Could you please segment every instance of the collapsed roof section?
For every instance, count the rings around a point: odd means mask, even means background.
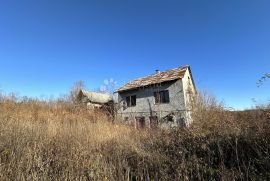
[[[81,90],[79,93],[78,98],[84,102],[89,102],[99,104],[105,104],[109,102],[113,101],[113,97],[110,95],[106,93],[92,92],[94,91]]]

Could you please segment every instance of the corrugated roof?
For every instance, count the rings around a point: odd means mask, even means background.
[[[134,80],[129,82],[122,87],[117,90],[117,92],[120,92],[129,90],[134,89],[145,86],[160,83],[170,81],[180,79],[184,77],[186,70],[190,67],[187,65],[185,66],[184,66],[173,69],[163,72],[158,73],[148,76],[140,78]]]

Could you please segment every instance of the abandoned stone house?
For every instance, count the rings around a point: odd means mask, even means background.
[[[196,89],[192,75],[190,66],[185,66],[162,72],[157,70],[155,74],[134,80],[129,82],[117,90],[119,107],[117,113],[118,119],[129,124],[133,124],[137,128],[145,127],[154,128],[158,126],[163,127],[188,126],[191,122],[190,105],[191,96],[196,95]]]

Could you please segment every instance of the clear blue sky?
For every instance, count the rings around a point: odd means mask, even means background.
[[[56,96],[67,91],[76,80],[85,80],[88,89],[97,89],[105,79],[112,78],[118,81],[119,86],[132,79],[153,73],[155,69],[165,70],[188,64],[192,67],[194,79],[199,90],[210,91],[217,96],[219,100],[224,100],[228,106],[236,108],[245,108],[253,105],[252,98],[262,101],[270,99],[270,80],[258,89],[255,84],[262,74],[270,71],[270,0],[152,0],[63,0],[1,0],[0,5],[0,88],[6,92],[15,92],[29,96],[52,95]]]

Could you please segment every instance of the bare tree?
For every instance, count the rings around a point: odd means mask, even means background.
[[[71,88],[69,92],[68,99],[70,102],[76,104],[77,102],[77,97],[80,91],[81,90],[85,88],[85,84],[84,81],[80,80],[80,81],[75,82]]]
[[[267,73],[265,74],[258,80],[257,85],[259,88],[262,84],[263,86],[263,84],[266,80],[270,78],[270,73]]]
[[[100,92],[107,93],[111,95],[113,95],[114,92],[117,86],[117,81],[116,81],[112,78],[108,79],[105,79],[103,85],[100,86],[99,91]]]

